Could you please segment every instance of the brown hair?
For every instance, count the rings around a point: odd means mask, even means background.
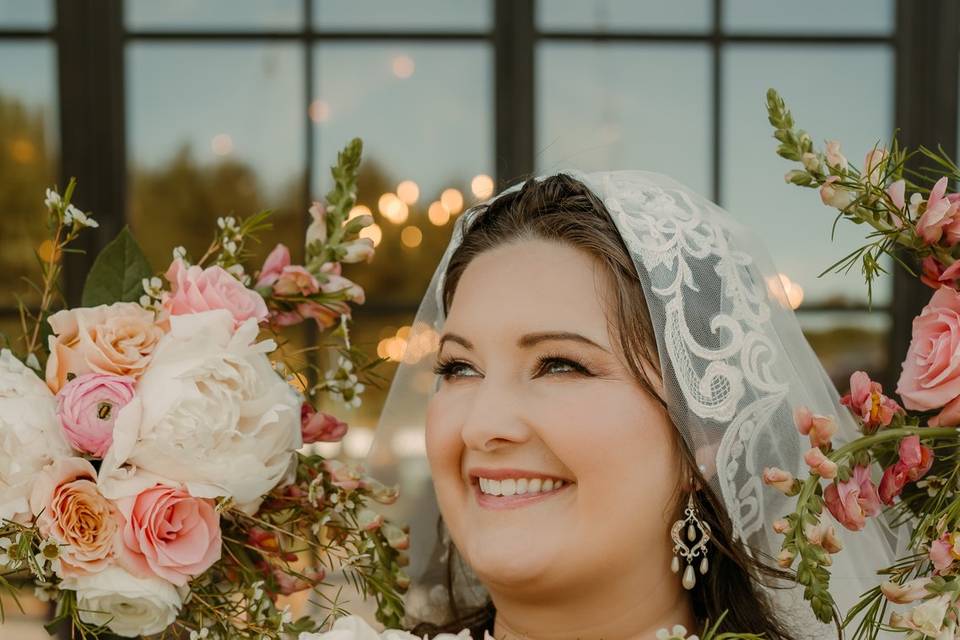
[[[646,371],[660,372],[655,336],[635,265],[615,225],[602,202],[582,182],[561,173],[541,180],[529,180],[518,190],[507,193],[471,212],[461,243],[451,257],[444,282],[443,299],[445,311],[449,309],[459,281],[468,264],[481,253],[511,242],[534,239],[555,241],[584,251],[595,259],[610,282],[608,308],[615,311],[608,319],[612,334],[618,337],[628,368],[641,386],[667,407]],[[693,496],[701,519],[711,526],[710,572],[698,579],[690,594],[693,611],[699,623],[715,622],[724,616],[718,631],[763,634],[768,640],[793,640],[791,633],[778,618],[757,581],[765,581],[774,587],[777,579],[792,579],[792,575],[750,555],[733,537],[730,519],[722,502],[700,473],[694,455],[676,431],[681,468],[697,488]],[[456,599],[453,581],[457,551],[450,542],[446,575],[449,606],[454,618],[441,627],[421,623],[413,632],[418,635],[457,631],[469,627],[475,638],[482,638],[484,630],[492,632],[495,609],[491,602],[467,612]],[[679,519],[688,497],[679,488],[673,510]]]

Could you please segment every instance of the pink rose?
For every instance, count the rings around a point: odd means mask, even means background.
[[[301,419],[302,439],[304,444],[316,442],[337,442],[341,440],[346,432],[348,427],[347,423],[341,421],[329,414],[316,411],[310,403],[304,402],[301,409]]]
[[[145,370],[158,343],[165,331],[155,323],[154,314],[133,303],[116,303],[90,308],[78,308],[59,311],[48,319],[54,335],[49,338],[50,355],[46,369],[46,383],[55,394],[66,384],[68,377],[93,372],[138,378]]]
[[[841,403],[848,407],[861,421],[866,433],[871,433],[890,424],[895,414],[904,412],[898,403],[884,395],[881,384],[872,381],[864,371],[858,371],[851,375],[850,384],[850,392],[841,398]]]
[[[114,425],[118,412],[133,399],[135,382],[132,377],[111,375],[96,373],[89,373],[78,376],[66,384],[57,395],[58,407],[58,414],[63,432],[69,443],[77,450],[102,458],[112,443]]]
[[[947,246],[954,246],[960,239],[960,219],[957,214],[960,209],[960,203],[945,195],[949,179],[945,176],[934,185],[926,202],[926,208],[917,223],[917,233],[929,244],[935,244],[945,238]]]
[[[129,569],[143,577],[156,576],[182,587],[193,577],[201,574],[221,557],[221,534],[218,515],[211,500],[196,498],[183,489],[159,485],[133,496],[119,499],[118,506],[126,520],[123,530],[123,542],[129,553],[127,560]]]
[[[930,559],[939,574],[950,568],[954,561],[960,558],[960,534],[946,532],[937,540],[932,543],[929,554]]]
[[[810,440],[811,446],[816,447],[824,446],[830,444],[833,436],[837,430],[837,426],[835,420],[831,417],[812,414],[806,406],[799,406],[794,411],[794,416],[795,424],[799,432],[803,435],[808,435]]]
[[[280,243],[270,252],[261,270],[257,281],[255,285],[256,288],[271,286],[278,280],[283,271],[283,269],[291,264],[291,260],[289,250],[284,244]]]
[[[89,461],[77,457],[62,458],[45,468],[35,480],[30,500],[31,511],[37,516],[36,523],[42,535],[51,538],[60,545],[60,568],[58,572],[62,577],[102,571],[123,552],[120,537],[122,518],[115,505],[98,492],[96,480],[96,471]]]
[[[855,531],[862,529],[865,525],[865,518],[877,515],[881,509],[881,504],[877,489],[870,479],[870,473],[868,468],[863,466],[856,466],[851,477],[847,482],[831,483],[824,490],[824,500],[829,511],[840,524],[848,529]]]
[[[198,266],[186,267],[181,259],[176,259],[171,265],[165,275],[171,286],[171,292],[164,295],[163,308],[172,315],[193,314],[218,309],[224,309],[230,312],[237,326],[249,318],[254,318],[258,321],[266,320],[269,312],[263,299],[258,293],[247,288],[219,265],[203,269]]]
[[[884,504],[890,505],[895,497],[899,496],[908,482],[915,482],[924,476],[931,469],[934,459],[934,453],[930,448],[920,444],[919,436],[913,435],[901,440],[899,446],[899,461],[885,470],[880,484],[879,493],[881,499]]]
[[[805,461],[811,469],[811,472],[815,473],[824,479],[831,480],[836,477],[838,469],[836,463],[828,459],[819,447],[813,447],[807,451],[804,457]]]
[[[928,422],[932,426],[947,424],[960,424],[960,356],[960,293],[948,287],[941,287],[934,294],[919,316],[913,319],[912,337],[897,386],[897,392],[901,397],[906,408],[911,410],[926,411],[942,408],[941,412]]]
[[[762,479],[764,483],[778,490],[787,495],[793,495],[795,487],[795,480],[790,472],[775,467],[772,467],[763,469]]]

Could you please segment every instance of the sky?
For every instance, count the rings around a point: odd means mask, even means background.
[[[354,135],[364,137],[368,154],[398,182],[409,178],[419,183],[424,198],[436,198],[442,189],[494,171],[493,50],[486,40],[455,42],[326,42],[312,49],[315,95],[304,95],[305,56],[297,43],[252,41],[237,43],[131,42],[126,52],[129,158],[138,165],[161,166],[185,143],[201,161],[215,162],[223,152],[254,166],[268,188],[281,189],[303,166],[306,144],[305,110],[313,106],[318,191],[327,187],[327,169],[339,147]],[[861,227],[841,224],[836,242],[830,244],[831,211],[820,204],[816,192],[783,184],[782,175],[793,166],[777,157],[763,103],[767,87],[776,87],[817,143],[838,138],[851,161],[860,164],[866,150],[892,133],[893,52],[887,45],[729,45],[721,51],[721,205],[760,233],[780,270],[802,285],[809,301],[838,294],[862,300],[865,287],[856,274],[816,278],[818,271],[854,248],[863,235]],[[706,44],[557,42],[546,39],[536,47],[536,169],[578,168],[587,170],[637,168],[667,173],[711,197],[712,53]],[[739,32],[832,31],[883,34],[892,30],[892,1],[863,0],[794,2],[786,0],[727,0],[724,25]],[[490,26],[490,3],[477,0],[313,0],[316,25],[323,29],[377,28],[482,31]],[[706,31],[710,24],[710,0],[538,0],[538,26],[542,29],[624,29]],[[196,28],[207,29],[299,29],[300,0],[127,0],[126,17],[130,29]],[[46,109],[55,130],[57,103],[53,50],[47,43],[0,40],[0,91]],[[0,0],[0,28],[50,24],[49,6],[36,0]],[[877,303],[889,300],[889,286],[880,285]]]

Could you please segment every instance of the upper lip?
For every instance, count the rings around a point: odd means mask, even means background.
[[[484,478],[496,480],[528,478],[539,478],[559,480],[563,480],[567,482],[573,482],[567,478],[554,474],[536,471],[526,470],[511,468],[472,468],[468,470],[468,477],[473,478]]]

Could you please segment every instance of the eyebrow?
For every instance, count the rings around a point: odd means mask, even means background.
[[[518,339],[517,343],[520,348],[529,348],[546,341],[573,341],[588,345],[609,353],[609,350],[587,337],[574,332],[560,331],[525,334]],[[474,350],[474,345],[467,339],[457,334],[451,333],[445,333],[439,340],[438,353],[446,342],[454,342],[469,350]]]

